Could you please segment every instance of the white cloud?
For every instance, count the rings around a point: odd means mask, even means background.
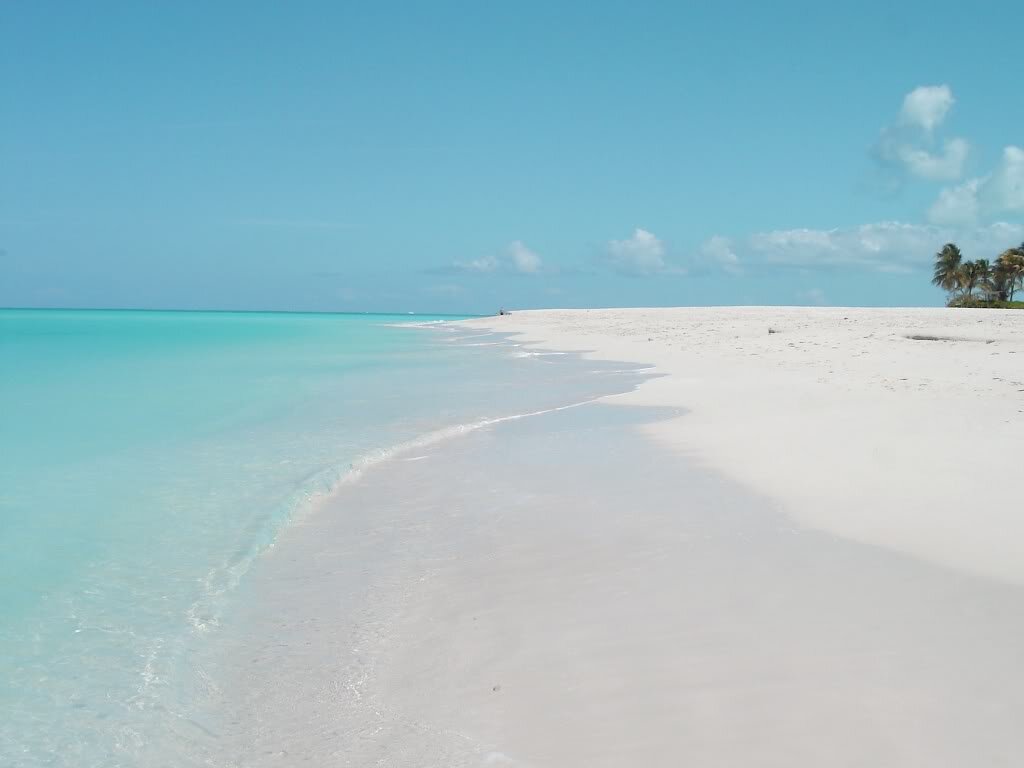
[[[526,274],[535,274],[541,270],[542,264],[541,258],[534,252],[525,246],[525,244],[517,240],[509,245],[507,251],[512,265],[516,271]]]
[[[919,127],[929,133],[942,123],[955,102],[951,89],[947,84],[935,86],[921,86],[908,93],[904,98],[900,115],[900,122],[905,125],[911,125]]]
[[[959,225],[972,224],[977,221],[979,215],[978,190],[981,180],[973,179],[963,184],[943,189],[928,211],[928,220],[936,224],[949,225]]]
[[[741,275],[743,271],[739,258],[733,249],[731,239],[716,234],[700,246],[699,255],[702,261],[709,262],[719,267],[725,272],[735,275]]]
[[[895,149],[902,164],[910,173],[921,178],[931,180],[945,180],[960,178],[969,153],[969,143],[960,137],[945,141],[941,152],[933,152],[909,145],[901,145]]]
[[[874,150],[875,157],[885,166],[912,176],[928,180],[953,180],[961,177],[970,151],[970,144],[964,138],[949,138],[939,143],[933,133],[944,121],[955,101],[948,85],[918,87],[906,95],[898,119],[883,129]]]
[[[938,198],[928,211],[928,219],[936,224],[957,225],[972,224],[980,220],[1008,214],[1024,214],[1024,149],[1014,146],[1007,146],[997,168],[988,175],[972,179],[960,185],[943,189]]]
[[[984,226],[917,224],[895,221],[883,221],[845,228],[823,229],[806,228],[764,231],[737,238],[714,235],[694,250],[690,261],[695,275],[713,267],[735,277],[765,269],[788,268],[807,270],[850,268],[886,273],[905,273],[929,267],[937,250],[946,242],[957,242],[971,258],[991,257],[1024,238],[1024,224],[1000,222]],[[673,267],[666,259],[666,249],[660,238],[640,228],[627,240],[611,241],[608,245],[608,263],[620,273],[629,275],[682,274],[685,270]],[[815,303],[821,298],[807,294],[800,301]]]
[[[1024,237],[1024,225],[1001,222],[982,227],[967,226],[963,227],[912,224],[900,222],[879,222],[855,227],[826,230],[802,229],[773,231],[754,234],[736,248],[746,264],[809,268],[832,267],[858,267],[883,272],[904,272],[927,266],[938,249],[946,242],[957,242],[970,257],[991,257]]]
[[[1024,149],[1016,146],[1008,146],[1004,148],[1002,161],[995,171],[980,187],[978,192],[983,211],[994,214],[1005,213],[1024,213]]]
[[[886,221],[845,228],[823,229],[805,228],[757,232],[741,239],[716,235],[703,242],[693,254],[691,261],[696,273],[712,267],[736,277],[758,268],[779,267],[807,269],[856,268],[879,272],[904,273],[930,265],[935,252],[947,241],[959,242],[966,252],[980,255],[998,253],[1024,237],[1024,225],[998,223],[983,227],[969,226],[944,226]],[[610,241],[607,250],[607,262],[618,272],[628,275],[681,274],[686,271],[667,262],[665,244],[650,232],[639,228],[629,239]],[[817,299],[808,294],[801,299],[808,302]]]
[[[499,266],[498,258],[491,256],[485,256],[466,262],[456,262],[455,266],[457,271],[461,271],[482,273],[493,272],[497,270]]]
[[[543,272],[543,263],[541,257],[522,242],[517,240],[511,243],[498,255],[487,255],[467,261],[457,261],[450,266],[431,271],[437,273],[478,273],[513,272],[526,275],[535,275]]]
[[[677,271],[666,264],[665,257],[665,247],[662,241],[652,233],[638,227],[630,238],[623,240],[613,240],[608,243],[606,249],[606,262],[617,272],[630,275],[647,275]]]
[[[750,239],[750,245],[757,251],[768,253],[785,253],[794,254],[805,253],[818,254],[825,252],[834,251],[836,247],[833,241],[834,234],[838,230],[816,230],[803,228],[799,229],[770,231],[753,235]]]

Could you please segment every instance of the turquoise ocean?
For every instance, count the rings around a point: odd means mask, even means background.
[[[360,468],[410,446],[421,446],[495,419],[563,405],[597,393],[583,366],[550,365],[555,359],[522,352],[498,337],[458,330],[437,316],[117,311],[0,310],[0,713],[0,764],[14,766],[157,765],[182,764],[188,749],[167,740],[200,704],[204,670],[195,662],[222,633],[221,620],[247,574],[283,528],[316,511],[316,500],[357,476]]]

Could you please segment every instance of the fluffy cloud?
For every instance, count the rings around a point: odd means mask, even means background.
[[[516,271],[525,274],[534,274],[540,271],[542,267],[542,260],[536,253],[525,246],[522,242],[517,240],[509,245],[507,251],[511,264]]]
[[[543,262],[540,256],[529,248],[521,241],[517,240],[508,245],[499,255],[488,255],[467,261],[458,261],[451,265],[430,271],[440,274],[465,273],[471,273],[482,274],[500,272],[510,272],[526,275],[535,275],[543,272]]]
[[[738,255],[734,252],[731,240],[723,236],[715,235],[704,243],[699,250],[700,261],[714,265],[726,272],[733,275],[742,275],[743,271]]]
[[[960,178],[969,152],[969,143],[961,138],[953,138],[944,142],[942,150],[938,152],[931,152],[925,149],[908,145],[898,146],[894,150],[901,164],[913,175],[927,180],[944,180]]]
[[[640,276],[679,271],[668,266],[665,260],[666,249],[662,241],[652,233],[638,227],[630,238],[623,240],[612,240],[606,245],[605,260],[610,267],[621,274]]]
[[[961,138],[948,138],[939,145],[933,134],[943,123],[955,103],[951,89],[946,85],[918,87],[905,96],[898,120],[883,130],[875,150],[876,156],[884,165],[919,178],[951,181],[960,178],[970,150],[967,141]],[[928,211],[927,218],[932,224],[949,227],[969,227],[1003,216],[1024,214],[1024,149],[1017,146],[1007,146],[998,165],[992,172],[943,189]]]
[[[935,86],[921,86],[908,93],[904,98],[900,115],[900,122],[905,125],[917,126],[930,133],[943,121],[955,102],[951,89],[947,84]]]
[[[729,251],[750,268],[769,266],[810,269],[819,268],[856,267],[883,272],[906,272],[928,266],[937,250],[946,242],[958,242],[969,257],[990,257],[1024,238],[1024,226],[1002,222],[982,227],[949,227],[892,222],[880,222],[856,227],[825,230],[811,229],[780,230],[757,233],[735,243]],[[703,254],[716,238],[712,238],[700,249]]]
[[[946,188],[941,191],[937,200],[933,203],[928,212],[928,218],[932,223],[947,225],[961,225],[974,223],[979,217],[978,189],[980,185],[980,179],[973,179],[959,186]]]
[[[935,130],[942,124],[955,101],[950,88],[946,85],[918,87],[905,96],[898,120],[883,129],[873,152],[880,163],[890,169],[916,177],[929,180],[952,180],[960,178],[970,150],[968,142],[961,138],[950,138],[939,143],[934,136]]]
[[[928,213],[929,220],[936,224],[953,225],[970,225],[980,220],[1007,214],[1024,214],[1024,149],[1014,146],[1008,146],[1004,150],[1000,163],[994,171],[988,175],[972,179],[960,185],[943,189]]]
[[[1024,149],[1016,146],[1007,146],[1004,150],[1001,162],[994,173],[978,187],[979,200],[984,211],[995,213],[1024,213]]]
[[[790,268],[805,270],[856,268],[875,272],[904,273],[929,267],[937,250],[946,242],[957,242],[970,258],[989,257],[1024,239],[1024,225],[1002,222],[981,226],[967,224],[960,226],[885,221],[846,228],[820,229],[807,228],[764,231],[738,238],[715,235],[698,246],[685,261],[691,268],[690,275],[718,271],[735,277],[768,269]],[[665,244],[650,232],[639,228],[629,239],[611,241],[607,247],[607,262],[618,272],[629,275],[685,274],[687,269],[672,266],[667,260]],[[811,302],[824,298],[806,295],[800,301]]]

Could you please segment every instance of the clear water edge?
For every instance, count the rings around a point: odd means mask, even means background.
[[[408,327],[409,316],[30,311],[0,311],[0,401],[12,406],[1,419],[0,444],[13,459],[0,474],[0,525],[5,553],[0,590],[0,665],[10,683],[0,701],[13,715],[0,724],[0,757],[12,765],[165,764],[176,741],[187,741],[205,728],[189,715],[202,690],[218,684],[188,662],[218,629],[224,602],[283,525],[312,511],[316,502],[375,462],[511,418],[575,405],[601,394],[632,388],[591,378],[593,364],[571,366],[571,358],[521,353],[500,336],[459,331],[448,325]]]

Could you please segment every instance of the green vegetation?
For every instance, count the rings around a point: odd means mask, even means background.
[[[951,307],[968,308],[988,308],[1011,309],[1024,309],[1024,301],[988,300],[978,298],[958,297],[951,298],[947,306]]]
[[[1016,292],[1024,289],[1024,242],[1018,247],[1008,249],[998,256],[994,264],[987,259],[965,261],[959,248],[954,243],[947,243],[936,255],[932,283],[948,293],[947,307],[971,307],[1024,309],[1024,302],[1014,300]]]

